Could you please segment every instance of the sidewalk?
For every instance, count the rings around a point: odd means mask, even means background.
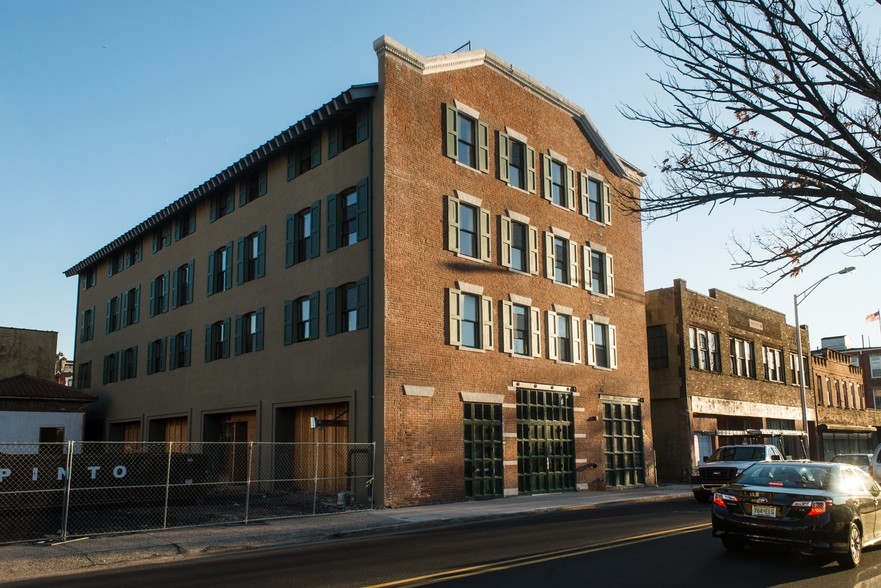
[[[392,509],[380,509],[339,514],[273,520],[253,523],[179,529],[118,535],[105,535],[82,539],[76,538],[63,543],[29,543],[0,545],[0,584],[10,581],[83,572],[98,567],[109,567],[191,557],[199,554],[251,549],[274,546],[314,543],[356,533],[386,531],[422,525],[439,525],[490,518],[557,510],[591,508],[612,503],[673,499],[691,497],[690,485],[684,484],[670,484],[655,487],[514,497],[494,500],[462,502]]]

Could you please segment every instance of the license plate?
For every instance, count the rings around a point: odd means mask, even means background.
[[[752,505],[752,515],[758,517],[767,517],[772,518],[776,517],[776,507],[772,506],[760,505]]]

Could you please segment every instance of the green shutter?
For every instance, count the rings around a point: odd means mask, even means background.
[[[127,291],[120,295],[121,297],[121,305],[120,303],[121,312],[120,323],[123,328],[128,326],[128,321],[129,315],[128,311],[129,299],[129,292]]]
[[[209,222],[212,223],[217,220],[217,197],[219,196],[215,195],[210,198],[209,217]]]
[[[336,334],[336,288],[326,288],[326,336],[332,336]]]
[[[163,286],[163,302],[161,312],[164,313],[168,312],[168,307],[170,283],[170,272],[166,272],[164,275]]]
[[[234,249],[232,240],[227,245],[226,250],[227,252],[225,270],[224,277],[225,275],[224,289],[227,290],[231,289],[232,285],[232,273],[233,255]]]
[[[294,324],[293,320],[294,310],[294,301],[288,300],[284,304],[284,326],[283,339],[284,345],[289,345],[293,343],[294,339]]]
[[[234,351],[235,355],[241,355],[243,347],[243,319],[242,315],[235,315],[235,340]]]
[[[171,336],[169,343],[169,348],[168,369],[173,370],[177,368],[177,336]]]
[[[296,214],[288,214],[286,217],[285,244],[285,267],[290,267],[296,263],[295,249],[296,237]]]
[[[178,294],[180,286],[179,281],[179,276],[180,272],[178,268],[172,273],[171,300],[171,308],[174,309],[178,307]]]
[[[236,247],[237,251],[236,258],[236,284],[239,285],[243,284],[244,280],[245,255],[245,242],[244,237],[238,237]]]
[[[257,197],[262,196],[266,194],[268,187],[267,170],[267,166],[265,165],[258,170],[258,192]]]
[[[337,248],[337,198],[335,194],[330,194],[327,198],[328,219],[327,224],[327,231],[326,248],[328,252],[333,251]]]
[[[357,285],[357,295],[358,299],[357,306],[357,329],[364,329],[368,327],[369,323],[369,281],[367,277],[365,277],[358,280]]]
[[[255,346],[255,351],[261,351],[264,347],[264,307],[260,307],[256,312],[256,323]]]
[[[105,329],[105,333],[110,333],[111,317],[111,302],[109,299],[106,304],[106,314]]]
[[[314,136],[314,137],[311,143],[310,166],[314,168],[320,165],[321,159],[321,149],[320,132]]]
[[[214,359],[212,355],[212,325],[208,324],[205,328],[205,354],[204,359],[206,363],[210,362]]]
[[[477,166],[478,170],[482,172],[488,172],[489,166],[489,134],[488,125],[480,121],[477,121],[478,141]]]
[[[228,318],[223,321],[224,332],[226,336],[223,341],[223,351],[222,355],[224,359],[230,357],[230,338],[231,332],[230,328],[232,319]]]
[[[255,272],[255,278],[260,278],[265,276],[265,255],[267,234],[266,229],[266,225],[263,225],[258,232],[258,239],[257,256]]]
[[[368,179],[364,177],[357,185],[357,217],[358,221],[357,234],[357,241],[365,240],[368,236],[369,230],[369,222],[368,207],[369,203],[368,186]]]
[[[335,157],[339,151],[339,129],[338,125],[333,125],[328,131],[328,159]]]
[[[309,319],[310,335],[309,339],[318,339],[319,314],[320,298],[320,291],[316,291],[309,295]]]
[[[509,136],[503,133],[499,132],[498,137],[499,163],[498,171],[500,180],[507,183],[510,182],[509,170],[510,160],[510,140]]]
[[[455,108],[445,104],[446,138],[445,155],[457,161],[458,157],[458,143],[457,118],[458,114]]]
[[[239,181],[239,206],[244,207],[248,202],[247,182],[246,178],[241,178]]]
[[[175,220],[174,225],[174,241],[179,241],[181,237],[182,221],[183,219],[179,217]]]
[[[290,181],[296,178],[297,174],[297,150],[294,148],[288,150],[287,155],[287,180]]]
[[[207,274],[208,278],[207,285],[207,295],[210,296],[214,293],[215,271],[215,252],[211,251],[208,255],[208,263]],[[153,293],[151,289],[151,315],[152,317]]]
[[[191,365],[191,350],[192,334],[192,330],[187,330],[184,335],[184,355],[181,367],[187,367]]]
[[[133,309],[132,324],[136,324],[139,323],[140,309],[140,303],[141,287],[139,283],[135,289],[135,299],[133,303]]]
[[[135,247],[135,251],[134,258],[135,262],[139,262],[142,261],[143,256],[142,251],[142,240],[140,240],[136,243]]]
[[[147,359],[146,374],[149,375],[153,374],[154,352],[154,346],[152,342],[148,342],[147,353]]]
[[[192,258],[188,265],[187,278],[186,290],[185,297],[185,302],[190,305],[193,301],[194,288],[195,276],[195,260]]]
[[[311,221],[310,244],[310,250],[307,255],[309,259],[317,258],[320,254],[320,219],[321,201],[319,200],[314,203],[311,208]]]
[[[235,188],[232,184],[227,191],[226,198],[226,213],[229,213],[233,211],[235,206]]]
[[[455,252],[459,252],[460,248],[460,238],[459,201],[453,197],[447,196],[447,230],[448,250]]]
[[[150,283],[150,301],[149,316],[151,317],[155,316],[156,312],[155,313],[156,307],[155,303],[156,295],[156,279],[154,278]]]
[[[159,372],[164,372],[165,370],[166,359],[167,337],[163,337],[160,342],[160,353]]]
[[[367,139],[369,135],[369,118],[370,112],[369,106],[357,112],[356,119],[356,143],[359,143]]]

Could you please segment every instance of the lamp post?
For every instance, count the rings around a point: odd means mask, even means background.
[[[806,458],[810,459],[810,440],[808,432],[808,427],[805,373],[806,367],[803,358],[803,351],[798,311],[798,305],[806,299],[822,282],[835,275],[851,273],[856,269],[852,266],[849,266],[825,276],[800,293],[794,295],[794,316],[797,341],[797,347],[798,361],[801,363],[799,371],[799,384],[801,399],[802,421],[805,444]]]

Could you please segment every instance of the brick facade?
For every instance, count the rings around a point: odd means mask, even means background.
[[[638,194],[642,174],[616,157],[582,109],[485,50],[425,58],[385,37],[376,41],[378,84],[354,87],[188,195],[166,215],[156,216],[67,272],[83,280],[93,273],[99,278],[80,293],[78,316],[141,284],[141,320],[109,333],[96,326],[93,338],[78,344],[75,365],[98,364],[109,354],[191,329],[192,357],[188,367],[147,374],[142,350],[136,377],[104,384],[93,366],[92,387],[105,400],[95,415],[105,435],[160,436],[170,422],[193,440],[203,439],[231,415],[253,415],[254,440],[304,440],[297,420],[311,409],[325,417],[345,413],[347,440],[378,443],[372,492],[381,504],[393,506],[554,491],[655,483],[649,405],[640,219],[619,211],[623,197]],[[209,252],[265,226],[265,275],[217,294],[205,294]],[[263,308],[262,346],[256,351],[203,362],[202,351],[211,323]],[[367,179],[370,205],[358,219],[358,242],[336,248],[327,246],[331,195],[338,195]],[[158,274],[194,260],[196,286],[191,303],[150,317],[148,286]],[[315,257],[286,266],[286,217],[310,207],[320,216],[320,247]],[[330,288],[347,283],[365,285],[370,301],[358,309],[358,329],[328,334]],[[505,266],[503,230],[511,218],[535,228],[537,267],[517,272]],[[285,303],[319,292],[318,337],[287,345]],[[535,150],[534,185],[518,189],[503,179],[502,135]],[[231,187],[237,192],[256,169],[266,169],[265,194],[213,222],[211,202]],[[451,114],[454,109],[476,124],[479,162],[472,166],[450,156]],[[505,350],[512,335],[504,314],[515,304],[531,307],[529,354]],[[196,231],[154,254],[147,239],[190,209],[195,216]],[[338,124],[352,115],[369,127],[369,136],[333,158],[326,155]],[[466,228],[450,224],[458,208],[480,211],[479,256],[455,249]],[[480,300],[478,347],[458,340],[469,318],[451,306],[457,291],[464,300]],[[547,156],[571,171],[565,180],[572,206],[551,203],[545,164]],[[320,144],[321,164],[290,180],[288,153]],[[603,223],[587,218],[587,179],[608,190],[610,201]],[[547,245],[556,239],[569,245],[568,284],[554,281]],[[599,279],[606,294],[584,288],[586,256],[593,250],[609,267]],[[110,261],[142,238],[142,259],[108,278]],[[609,346],[592,345],[587,329],[610,338]],[[575,330],[569,339],[551,334],[562,324]],[[571,360],[556,350],[573,352]]]

